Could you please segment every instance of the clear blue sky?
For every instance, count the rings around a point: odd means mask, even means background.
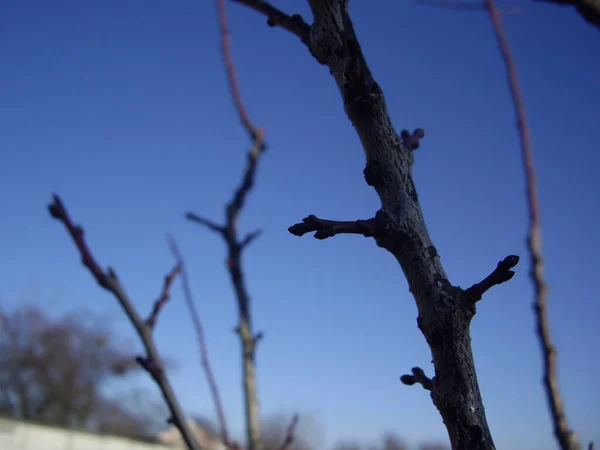
[[[140,311],[148,311],[172,262],[164,237],[174,232],[187,259],[231,426],[238,433],[243,429],[238,338],[231,332],[237,316],[224,264],[224,245],[218,237],[182,219],[188,209],[218,220],[241,172],[248,143],[233,111],[220,58],[214,4],[210,1],[3,1],[0,12],[0,250],[1,296],[13,305],[22,295],[58,313],[83,306],[106,315],[134,349],[139,344],[112,297],[99,289],[82,265],[63,227],[50,218],[45,208],[53,191],[61,194],[75,220],[85,225],[88,240],[101,263],[114,265]],[[313,413],[325,430],[324,444],[342,438],[375,439],[385,430],[394,430],[411,441],[446,439],[445,429],[425,390],[402,385],[397,378],[417,364],[432,373],[429,350],[416,325],[416,308],[397,262],[370,240],[345,235],[322,242],[290,235],[285,229],[310,213],[337,219],[367,218],[379,207],[377,195],[363,180],[364,156],[327,69],[317,64],[293,35],[265,26],[265,19],[238,5],[229,5],[234,55],[245,100],[255,122],[267,129],[269,146],[241,222],[243,231],[263,226],[266,234],[250,248],[244,259],[256,327],[267,334],[257,353],[261,406],[266,413],[282,410]],[[400,1],[352,2],[350,8],[369,63],[384,91],[397,129],[423,127],[428,133],[416,155],[415,177],[427,222],[452,283],[466,287],[488,274],[498,261],[512,252],[525,256],[526,218],[522,169],[514,118],[498,49],[486,14],[432,9]],[[599,331],[598,274],[598,179],[600,128],[600,35],[572,11],[523,1],[523,12],[504,20],[518,66],[530,122],[540,186],[553,338],[559,348],[560,382],[571,422],[586,440],[600,440]],[[541,384],[541,363],[534,328],[527,258],[523,258],[514,281],[492,290],[480,304],[472,328],[474,352],[489,421],[499,448],[530,450],[554,448]],[[161,317],[156,335],[162,352],[180,363],[172,379],[186,409],[212,416],[210,399],[198,361],[193,333],[178,285],[172,302]],[[311,19],[305,2],[280,1],[276,5]]]

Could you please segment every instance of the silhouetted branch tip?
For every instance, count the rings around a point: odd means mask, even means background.
[[[420,145],[420,139],[424,138],[425,134],[424,130],[420,128],[416,128],[412,134],[407,130],[401,130],[401,137],[405,146],[409,149],[414,150],[418,149]]]
[[[254,335],[253,340],[253,341],[255,345],[259,343],[264,337],[264,332],[262,331],[260,331]]]
[[[338,234],[358,234],[367,237],[381,237],[386,229],[382,219],[379,215],[367,220],[345,221],[337,221],[321,219],[314,215],[310,215],[304,218],[302,223],[298,223],[288,228],[289,232],[297,236],[302,236],[307,233],[311,232],[315,232],[314,237],[320,240],[326,239],[334,236]]]
[[[94,258],[84,238],[84,231],[82,227],[73,223],[59,195],[53,194],[53,202],[47,206],[51,216],[63,223],[74,242],[79,252],[82,259],[82,263],[89,269],[96,280],[102,287],[108,290],[111,289],[108,283],[107,275]]]
[[[509,255],[504,260],[500,261],[494,271],[483,280],[480,282],[473,285],[464,292],[474,301],[479,301],[487,290],[496,285],[509,281],[516,274],[511,269],[517,265],[519,261],[519,257],[516,255]]]
[[[307,45],[309,44],[310,25],[298,14],[289,15],[276,8],[267,1],[255,0],[232,0],[232,1],[246,6],[262,14],[267,17],[267,24],[272,27],[280,27],[299,37],[302,42]]]
[[[168,301],[170,297],[170,288],[176,276],[181,273],[181,267],[178,263],[165,277],[162,291],[159,298],[155,302],[151,313],[146,321],[147,325],[152,329],[156,324],[157,319],[160,312],[163,307]]]
[[[408,385],[420,384],[426,390],[431,391],[433,386],[433,380],[426,376],[423,370],[419,367],[414,367],[411,369],[412,375],[406,374],[400,377],[401,382]]]
[[[245,248],[254,241],[262,234],[262,231],[263,230],[259,229],[252,232],[248,233],[240,243],[240,248],[243,249]]]
[[[204,226],[215,232],[220,234],[224,234],[225,230],[223,226],[221,226],[210,220],[193,213],[189,212],[185,214],[186,219]]]

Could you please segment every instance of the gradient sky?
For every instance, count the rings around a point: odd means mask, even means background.
[[[75,220],[85,226],[87,239],[101,264],[114,266],[139,310],[148,311],[173,260],[164,237],[173,232],[186,256],[232,431],[243,430],[238,338],[231,331],[238,317],[224,264],[224,246],[220,238],[182,218],[188,209],[218,220],[243,168],[248,142],[232,107],[220,58],[214,4],[210,1],[106,0],[4,1],[0,13],[0,293],[4,303],[14,305],[26,298],[58,313],[84,307],[105,315],[134,350],[140,345],[114,299],[99,288],[83,267],[64,228],[49,217],[46,208],[53,192],[59,192]],[[240,224],[243,231],[263,226],[265,233],[244,257],[256,328],[266,331],[257,356],[262,411],[298,411],[311,414],[323,429],[323,446],[345,437],[371,441],[390,429],[413,441],[447,439],[443,425],[425,390],[402,385],[397,378],[417,364],[432,374],[429,349],[416,326],[416,308],[404,277],[392,256],[367,239],[344,235],[325,241],[291,236],[285,229],[310,213],[334,219],[369,218],[380,205],[374,190],[363,181],[364,155],[327,68],[319,66],[293,35],[265,26],[265,19],[237,4],[229,7],[234,56],[244,99],[255,122],[266,129],[269,146]],[[467,287],[487,275],[500,259],[513,252],[525,256],[526,217],[523,173],[513,112],[499,51],[486,14],[433,9],[402,1],[354,1],[350,3],[357,31],[372,70],[384,90],[397,129],[423,127],[428,134],[416,154],[415,177],[428,226],[452,283]],[[559,352],[560,380],[571,424],[586,440],[600,440],[599,327],[600,304],[593,280],[598,277],[598,179],[600,128],[600,35],[572,10],[522,1],[523,11],[504,20],[518,67],[531,128],[540,189],[552,332]],[[490,291],[479,305],[472,327],[475,359],[489,422],[499,448],[538,450],[555,448],[541,384],[541,360],[534,325],[527,257],[522,259],[513,281]],[[161,352],[179,363],[171,378],[186,409],[213,417],[211,402],[198,360],[194,337],[178,284],[155,332]],[[305,2],[279,1],[276,6],[311,17]],[[144,375],[136,383],[155,389]]]

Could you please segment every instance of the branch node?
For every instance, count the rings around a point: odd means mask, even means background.
[[[400,377],[401,382],[407,385],[421,384],[424,389],[428,391],[431,391],[433,387],[433,380],[425,375],[424,371],[419,367],[414,367],[411,369],[412,375],[406,374]]]
[[[482,299],[483,294],[492,287],[508,281],[516,274],[511,269],[517,265],[519,261],[519,257],[516,255],[510,255],[499,262],[493,272],[480,282],[475,284],[466,290],[464,291],[474,303]]]
[[[405,129],[401,131],[401,137],[405,146],[410,150],[417,150],[420,145],[420,139],[424,138],[425,134],[424,130],[420,128],[416,128],[412,133]]]

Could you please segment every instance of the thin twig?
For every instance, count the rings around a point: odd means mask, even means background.
[[[290,16],[276,8],[268,2],[263,0],[232,0],[232,1],[246,6],[262,14],[268,18],[267,23],[268,25],[273,27],[278,26],[290,32],[300,38],[302,42],[308,45],[309,43],[310,25],[308,25],[300,15],[296,14]]]
[[[230,37],[228,26],[227,12],[226,7],[226,0],[216,0],[218,19],[221,37],[221,51],[226,71],[230,92],[239,118],[243,126],[249,134],[254,146],[260,151],[264,150],[265,143],[264,140],[264,130],[257,128],[252,122],[243,102],[238,82],[231,52]]]
[[[48,207],[51,216],[63,223],[73,240],[81,256],[83,263],[102,287],[113,294],[125,312],[140,338],[146,351],[146,357],[137,357],[136,361],[147,371],[156,382],[171,413],[171,421],[179,430],[189,450],[201,450],[193,435],[185,418],[184,412],[178,401],[166,374],[152,335],[152,326],[140,317],[117,277],[115,270],[109,267],[106,271],[102,269],[93,256],[84,239],[84,232],[81,227],[73,223],[59,196],[54,194],[53,201]],[[165,291],[173,280],[168,277],[175,277],[178,271],[176,267],[165,279],[165,285],[159,301],[164,297],[168,298],[168,291],[165,296]]]
[[[284,439],[278,450],[289,450],[294,440],[295,432],[299,419],[299,415],[295,414],[292,419],[291,423],[288,425]]]
[[[165,276],[163,288],[160,296],[155,302],[151,313],[146,322],[150,328],[154,328],[156,324],[157,319],[160,312],[169,299],[170,297],[170,287],[175,278],[181,271],[181,266],[177,265]]]
[[[556,357],[556,351],[551,341],[550,328],[547,307],[547,287],[543,274],[542,241],[541,225],[537,192],[536,174],[534,166],[530,135],[526,120],[524,101],[519,87],[516,67],[503,28],[500,15],[495,6],[494,0],[484,0],[495,32],[507,73],[508,81],[516,115],[526,182],[526,192],[529,220],[529,228],[527,242],[531,260],[531,276],[533,281],[535,294],[535,313],[544,369],[544,383],[547,399],[551,412],[555,436],[562,450],[573,450],[580,449],[576,434],[569,427],[564,409],[563,400],[559,390]]]
[[[185,263],[174,238],[168,235],[168,244],[180,270],[185,301],[192,320],[198,343],[200,350],[201,361],[210,390],[217,416],[222,442],[228,448],[232,448],[232,444],[229,439],[228,429],[223,406],[215,377],[211,365],[202,322],[194,301],[188,277]]]

